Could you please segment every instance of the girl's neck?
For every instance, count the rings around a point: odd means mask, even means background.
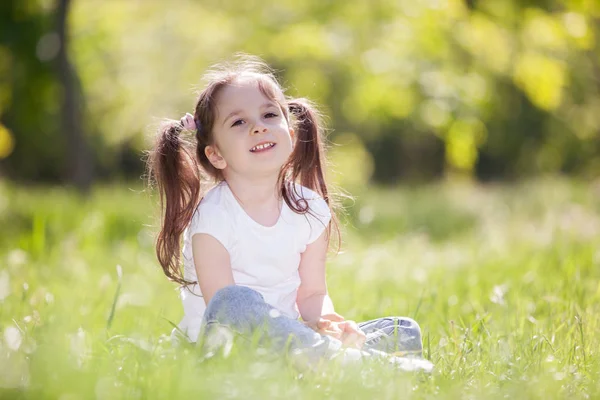
[[[246,177],[232,176],[227,176],[226,181],[234,195],[244,208],[248,210],[269,209],[279,209],[280,196],[277,186],[277,176],[273,177],[266,177],[252,180],[248,180]]]

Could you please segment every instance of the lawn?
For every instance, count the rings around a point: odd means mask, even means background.
[[[153,237],[157,223],[156,199],[138,184],[98,185],[87,200],[63,188],[36,187],[23,188],[4,183],[0,187],[0,398],[116,399],[183,398],[422,398],[600,398],[600,364],[598,360],[600,314],[600,184],[554,178],[507,185],[434,184],[429,186],[353,190],[354,202],[345,201],[346,213],[342,220],[343,241],[339,254],[331,254],[328,269],[329,290],[339,313],[358,321],[389,315],[411,316],[421,324],[426,357],[436,365],[431,375],[402,373],[380,364],[342,368],[337,365],[317,373],[299,373],[283,361],[237,345],[229,355],[205,359],[194,347],[172,347],[167,334],[183,315],[175,286],[166,280],[154,256]]]

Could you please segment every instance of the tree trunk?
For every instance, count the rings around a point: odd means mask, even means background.
[[[93,180],[93,159],[83,130],[82,121],[83,97],[76,71],[68,57],[68,13],[71,0],[58,0],[57,17],[57,31],[60,41],[60,48],[57,55],[58,77],[63,89],[62,120],[62,126],[66,139],[67,153],[66,151],[67,163],[66,180],[77,188],[81,193],[88,193]]]

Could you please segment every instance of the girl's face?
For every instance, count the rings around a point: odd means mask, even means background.
[[[233,174],[253,178],[276,175],[291,154],[294,131],[289,126],[287,120],[278,103],[266,97],[260,90],[256,82],[250,80],[236,82],[221,89],[216,98],[216,116],[213,129],[214,144],[206,147],[205,151],[208,158],[215,167],[222,170],[225,178]]]

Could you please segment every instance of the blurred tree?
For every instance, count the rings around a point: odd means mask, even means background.
[[[3,74],[1,85],[0,119],[7,129],[14,133],[16,143],[8,159],[2,161],[3,171],[13,177],[40,180],[54,180],[59,178],[64,155],[56,115],[56,101],[57,87],[54,73],[50,65],[40,61],[36,53],[37,44],[51,25],[51,17],[37,5],[13,0],[0,2],[0,49]],[[53,51],[45,46],[40,46],[42,57],[49,57]],[[52,37],[47,37],[47,41],[52,42]]]
[[[10,157],[2,162],[2,167],[9,176],[20,179],[70,182],[83,192],[87,191],[92,181],[92,160],[81,125],[83,98],[76,73],[68,58],[68,22],[69,0],[60,0],[55,3],[36,1],[21,2],[16,0],[2,2],[0,13],[1,22],[0,53],[4,54],[8,79],[0,82],[0,91],[2,99],[0,103],[0,119],[16,137],[16,144]]]
[[[67,176],[68,181],[75,185],[81,192],[88,192],[92,183],[92,171],[93,167],[92,160],[82,125],[82,109],[84,105],[84,100],[76,71],[69,59],[68,52],[69,45],[68,24],[67,18],[71,0],[58,0],[56,27],[59,47],[56,59],[59,81],[62,87],[63,93],[62,120],[62,128],[66,137],[68,160]]]
[[[73,169],[87,177],[84,160],[94,160],[98,177],[139,176],[143,171],[140,152],[149,145],[144,136],[161,117],[176,118],[192,109],[194,102],[193,87],[206,67],[240,50],[261,56],[280,71],[289,94],[307,96],[321,104],[331,123],[331,140],[352,144],[349,151],[333,146],[334,158],[345,174],[390,183],[402,180],[427,180],[450,174],[486,179],[510,179],[545,173],[565,173],[597,176],[600,169],[600,58],[598,39],[600,32],[600,2],[593,0],[396,0],[362,0],[339,2],[281,0],[267,8],[253,1],[227,0],[179,0],[176,7],[159,2],[76,0],[70,9],[70,46],[62,56],[77,66],[81,88],[74,76],[60,80],[49,64],[58,57],[60,39],[53,24],[58,10],[46,0],[12,1],[2,2],[0,55],[9,54],[0,64],[0,71],[9,70],[9,79],[0,79],[0,120],[16,143],[11,154],[0,166],[12,176],[33,179],[57,179],[66,176],[68,154],[80,154],[82,165]],[[65,119],[70,106],[85,116],[79,128],[70,129],[71,134],[86,131],[93,152],[77,151],[78,139],[63,140],[60,121],[77,125],[77,120]],[[63,88],[70,84],[73,91],[68,99]],[[360,153],[361,166],[350,162]],[[367,172],[351,170],[369,165]]]

